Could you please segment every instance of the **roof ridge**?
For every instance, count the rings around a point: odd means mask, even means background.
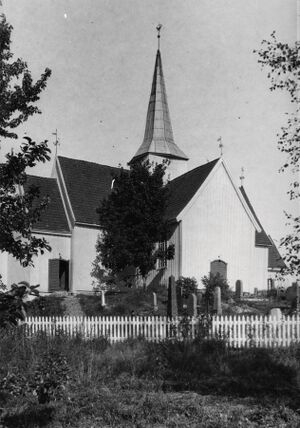
[[[199,167],[196,167],[179,176],[174,178],[174,179],[169,182],[171,183],[173,183],[177,180],[192,173],[201,168],[205,166],[213,163],[217,163],[218,160],[221,159],[220,157],[215,159],[214,160],[198,166]]]
[[[269,238],[256,213],[252,204],[251,203],[249,198],[244,187],[245,186],[240,186],[239,189],[253,216],[256,221],[261,229],[261,233],[256,231],[256,245],[260,245],[269,247],[273,245],[272,244]]]
[[[120,167],[116,166],[112,166],[104,164],[102,164],[95,162],[86,160],[73,158],[68,157],[59,155],[60,156],[57,156],[58,159],[62,159],[61,158],[73,161],[80,162],[88,163],[103,167],[111,168],[115,169],[119,169],[123,167],[122,166]],[[124,169],[126,169],[125,167]]]
[[[32,177],[45,179],[56,180],[56,178],[54,177],[50,177],[38,175],[30,174],[26,174],[27,177]]]

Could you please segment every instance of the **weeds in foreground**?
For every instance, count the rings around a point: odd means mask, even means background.
[[[52,338],[42,334],[27,339],[21,329],[6,331],[0,337],[0,358],[2,363],[0,369],[0,408],[4,409],[0,415],[0,422],[6,427],[28,427],[41,426],[41,419],[46,427],[58,420],[62,426],[82,427],[101,426],[156,426],[188,426],[191,420],[199,426],[241,426],[268,426],[262,421],[267,420],[267,412],[254,400],[271,398],[265,407],[269,407],[270,421],[287,420],[291,427],[300,425],[299,415],[292,410],[300,408],[299,396],[300,376],[300,345],[281,350],[257,349],[234,350],[227,347],[223,341],[202,339],[150,343],[143,340],[134,340],[110,346],[105,339],[87,341],[78,336],[72,339],[62,334]],[[200,394],[219,394],[219,402],[225,403],[227,397],[253,397],[253,402],[249,408],[247,403],[244,414],[224,404],[223,416],[218,415],[210,403],[213,398],[208,398],[208,404]],[[274,399],[280,400],[274,407]],[[30,420],[37,421],[30,425]]]

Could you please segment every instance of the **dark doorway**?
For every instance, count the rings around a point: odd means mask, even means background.
[[[210,269],[210,273],[213,275],[215,275],[219,273],[226,281],[227,279],[227,263],[219,259],[217,260],[213,260],[215,261],[211,262]]]
[[[61,259],[49,259],[49,292],[58,291],[69,291],[69,261]]]

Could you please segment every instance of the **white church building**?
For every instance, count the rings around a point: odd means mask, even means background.
[[[245,189],[236,185],[222,157],[188,171],[188,156],[175,144],[168,107],[160,50],[158,49],[156,58],[143,142],[129,163],[135,160],[148,160],[160,163],[165,159],[169,160],[166,174],[170,191],[170,198],[167,210],[167,215],[170,222],[170,235],[167,243],[173,243],[175,247],[175,259],[158,264],[148,277],[148,284],[153,283],[167,284],[168,277],[173,274],[177,280],[180,276],[195,277],[200,285],[202,277],[210,272],[221,272],[233,289],[237,280],[243,281],[243,291],[253,292],[254,288],[267,289],[269,279],[283,266],[283,262],[273,242],[264,230],[247,196]],[[41,196],[49,196],[51,202],[34,227],[33,233],[46,238],[53,251],[35,257],[33,267],[23,268],[18,262],[6,253],[0,253],[0,272],[4,283],[9,284],[26,281],[32,284],[40,284],[40,292],[49,292],[64,290],[76,293],[92,291],[92,264],[96,255],[95,245],[100,232],[100,228],[97,210],[102,199],[108,196],[112,187],[112,175],[117,172],[118,168],[87,161],[56,156],[51,177],[28,176],[28,185],[35,185],[39,187]]]

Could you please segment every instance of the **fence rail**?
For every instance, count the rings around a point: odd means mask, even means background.
[[[153,317],[149,316],[141,317],[112,316],[100,317],[67,317],[27,317],[25,321],[26,332],[30,336],[42,331],[51,336],[57,335],[60,331],[72,337],[79,334],[88,339],[105,337],[112,343],[123,341],[130,338],[142,337],[149,341],[158,342],[165,339],[184,338],[194,338],[200,334],[204,337],[225,339],[230,347],[284,347],[300,341],[300,316],[285,316],[278,318],[267,316],[215,316],[208,320],[200,318],[183,318]]]

